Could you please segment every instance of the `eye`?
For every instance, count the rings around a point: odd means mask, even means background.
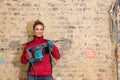
[[[43,26],[39,25],[37,25],[36,27],[35,25],[35,30],[38,31],[38,30],[43,31],[44,30]]]
[[[43,28],[39,29],[42,30],[43,30]]]
[[[37,28],[35,28],[35,30],[40,30]]]

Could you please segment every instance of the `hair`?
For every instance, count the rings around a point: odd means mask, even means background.
[[[42,25],[44,30],[44,25],[41,21],[37,20],[34,22],[33,29],[34,30],[37,25]]]

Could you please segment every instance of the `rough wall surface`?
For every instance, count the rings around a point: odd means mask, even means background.
[[[53,59],[53,75],[55,80],[117,80],[116,70],[116,61],[115,57],[114,52],[115,47],[111,41],[110,33],[109,28],[109,11],[111,6],[113,2],[113,0],[0,0],[0,54],[0,80],[26,80],[26,69],[28,65],[22,65],[20,62],[20,57],[22,53],[23,48],[22,45],[26,42],[31,40],[32,39],[31,35],[33,34],[32,30],[32,26],[33,22],[37,19],[41,20],[45,25],[45,32],[44,36],[46,39],[55,40],[63,40],[55,43],[58,47],[61,53],[61,59],[57,61]]]

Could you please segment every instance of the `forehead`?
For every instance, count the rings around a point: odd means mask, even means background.
[[[43,26],[39,24],[40,25],[36,25],[35,28],[45,28]]]

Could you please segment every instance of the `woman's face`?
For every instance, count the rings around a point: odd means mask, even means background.
[[[42,25],[36,25],[34,31],[35,35],[38,37],[42,37],[43,36],[44,28]]]

